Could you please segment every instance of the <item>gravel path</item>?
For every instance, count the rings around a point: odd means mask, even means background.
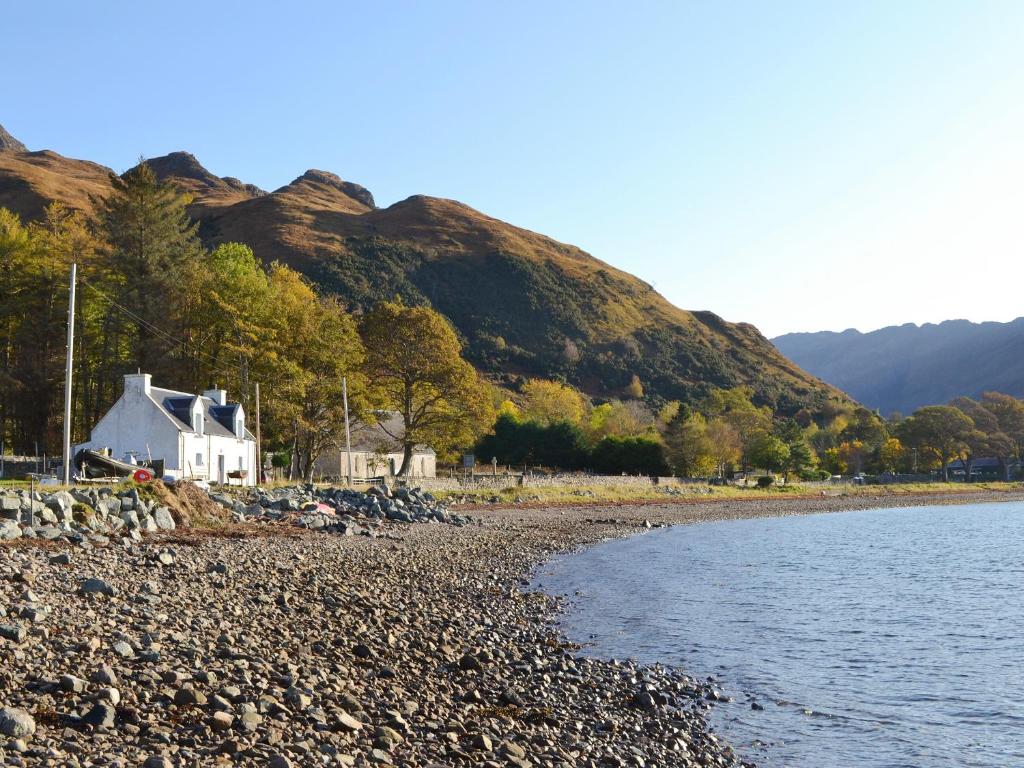
[[[704,713],[716,695],[712,689],[673,670],[578,658],[551,625],[558,605],[552,598],[522,590],[534,568],[553,554],[661,524],[885,506],[1023,499],[1024,493],[961,496],[813,498],[470,511],[479,524],[467,526],[388,523],[389,538],[369,538],[290,530],[288,536],[250,525],[216,535],[179,531],[89,551],[62,543],[21,542],[0,547],[0,762],[9,765],[86,766],[451,766],[739,766],[731,751],[706,730]]]

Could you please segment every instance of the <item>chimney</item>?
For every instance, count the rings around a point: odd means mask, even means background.
[[[151,386],[151,374],[136,373],[138,374],[128,374],[124,375],[124,393],[132,392],[146,396],[150,396]]]
[[[227,404],[226,390],[222,389],[209,389],[203,392],[203,396],[214,401],[215,404],[223,406]]]

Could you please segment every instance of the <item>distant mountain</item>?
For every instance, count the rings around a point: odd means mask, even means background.
[[[620,396],[636,375],[649,398],[693,401],[713,386],[751,385],[761,402],[791,413],[804,406],[816,410],[830,400],[846,400],[845,396],[786,360],[752,325],[730,323],[707,311],[686,311],[673,306],[646,283],[569,245],[495,219],[457,201],[417,195],[380,209],[368,189],[323,170],[309,170],[285,186],[269,193],[231,177],[217,177],[185,151],[147,160],[159,177],[173,182],[192,196],[190,214],[200,222],[200,235],[209,246],[228,241],[246,242],[264,262],[280,260],[306,275],[324,291],[338,295],[353,309],[365,309],[380,299],[401,296],[408,302],[431,304],[450,319],[466,343],[469,359],[493,380],[507,384],[522,376],[563,377],[596,398]],[[110,190],[110,170],[97,164],[65,158],[52,152],[25,152],[13,143],[0,153],[0,204],[30,219],[38,217],[51,200],[87,211]]]
[[[976,397],[985,391],[995,390],[1024,398],[1024,321],[1023,317],[1006,323],[952,320],[936,324],[892,326],[868,333],[850,329],[842,332],[792,333],[771,340],[781,353],[801,367],[842,390],[869,407],[879,409],[885,416],[895,411],[906,414],[924,405],[945,403],[958,396]]]

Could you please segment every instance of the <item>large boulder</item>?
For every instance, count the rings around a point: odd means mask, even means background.
[[[168,507],[164,506],[160,506],[153,509],[152,517],[157,527],[161,530],[174,530],[176,526],[174,519]]]
[[[136,529],[140,527],[140,521],[137,513],[133,510],[124,510],[122,509],[120,513],[120,518],[129,529]]]
[[[11,707],[0,708],[0,734],[14,738],[22,738],[33,735],[37,727],[34,719],[28,712],[22,709]]]
[[[44,499],[44,504],[59,515],[70,511],[74,505],[75,501],[71,494],[65,491],[59,491],[50,495]]]

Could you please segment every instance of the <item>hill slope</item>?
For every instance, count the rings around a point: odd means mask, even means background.
[[[1024,321],[1023,317],[1007,323],[973,323],[963,320],[953,320],[937,324],[892,326],[868,333],[850,330],[839,333],[829,332],[788,334],[772,340],[778,349],[797,364],[848,393],[867,406],[879,409],[886,415],[894,411],[909,413],[923,405],[943,403],[962,395],[976,397],[988,389],[1024,397]]]
[[[236,179],[216,177],[188,153],[180,152],[147,161],[160,177],[175,182],[194,197],[189,211],[200,223],[200,234],[209,245],[233,240],[249,244],[264,261],[284,261],[357,309],[400,294],[407,302],[429,303],[450,318],[466,342],[469,359],[495,380],[509,381],[518,376],[564,377],[596,397],[618,396],[636,374],[650,398],[694,400],[712,386],[752,385],[761,401],[789,412],[845,397],[784,358],[752,325],[726,322],[710,312],[691,312],[676,308],[645,283],[571,246],[497,220],[456,201],[417,195],[380,209],[367,189],[325,171],[311,170],[270,194]],[[88,211],[91,199],[109,191],[109,168],[47,152],[31,153],[10,149],[0,152],[0,204],[32,219],[52,199]]]

